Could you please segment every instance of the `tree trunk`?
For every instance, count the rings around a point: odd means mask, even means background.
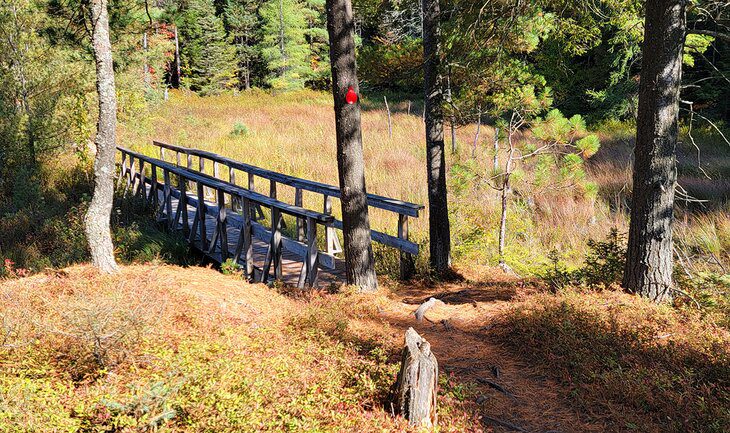
[[[344,245],[347,282],[365,291],[378,289],[374,265],[366,192],[360,112],[359,89],[356,70],[353,14],[350,0],[326,0],[327,26],[329,35],[337,146],[337,157],[343,221]],[[351,86],[359,98],[355,103],[347,104],[345,97]]]
[[[117,102],[116,98],[112,55],[108,23],[107,0],[88,0],[92,29],[92,46],[96,65],[99,114],[95,143],[97,151],[94,166],[94,177],[95,183],[93,195],[85,220],[85,227],[94,266],[106,273],[116,272],[118,268],[115,259],[110,230],[110,220],[113,202],[114,187],[113,178],[115,173],[116,117]]]
[[[443,92],[441,84],[439,49],[440,43],[440,27],[439,22],[440,10],[438,0],[422,0],[423,13],[424,77],[425,107],[424,111],[426,135],[428,195],[429,205],[430,263],[432,270],[441,273],[447,270],[451,264],[450,247],[450,231],[447,196],[446,181],[443,124]]]
[[[501,206],[500,223],[498,243],[498,249],[499,265],[505,265],[504,255],[506,232],[506,228],[508,204],[508,196],[510,189],[509,174],[506,174],[505,176],[503,185],[501,189]]]
[[[405,335],[405,346],[403,350],[400,368],[391,398],[394,412],[407,418],[411,426],[434,428],[437,424],[437,407],[438,365],[436,358],[430,350],[430,344],[417,333],[413,328],[409,328]]]
[[[623,285],[627,291],[639,294],[658,302],[672,299],[673,254],[672,233],[674,196],[677,174],[675,155],[678,130],[678,106],[681,77],[683,44],[685,36],[685,0],[648,0],[646,6],[645,28],[639,98],[639,104],[634,162],[631,216],[626,265],[624,270]]]
[[[174,32],[174,41],[175,45],[174,60],[174,68],[171,82],[173,88],[180,88],[181,72],[180,58],[179,43],[178,30],[175,25]]]

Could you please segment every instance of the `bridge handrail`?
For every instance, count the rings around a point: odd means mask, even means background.
[[[152,145],[180,153],[210,160],[238,170],[293,187],[334,197],[341,198],[341,190],[335,186],[292,176],[265,169],[228,158],[215,153],[193,148],[189,148],[154,140]],[[374,194],[367,194],[368,205],[373,207],[388,210],[403,215],[418,217],[420,210],[424,209],[423,205],[403,201]]]
[[[335,218],[331,215],[329,215],[286,203],[262,194],[218,180],[170,163],[135,152],[121,146],[117,146],[117,149],[124,154],[131,156],[139,160],[144,161],[152,166],[160,167],[172,173],[183,177],[187,180],[193,181],[210,188],[223,191],[228,194],[243,198],[247,198],[253,202],[270,208],[275,207],[283,213],[297,217],[312,218],[321,223],[326,224],[332,224]]]

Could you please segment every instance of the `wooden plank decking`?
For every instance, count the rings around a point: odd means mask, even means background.
[[[282,276],[281,281],[286,284],[296,285],[303,265],[303,258],[285,247],[282,254]],[[264,264],[269,245],[268,237],[265,237],[266,232],[271,233],[259,224],[254,230],[253,243],[253,258],[256,281],[260,280],[260,272]],[[343,283],[345,279],[345,264],[343,259],[334,258],[335,269],[320,267],[315,287],[326,287],[330,285]],[[237,239],[244,220],[242,214],[235,212],[228,213],[229,223],[227,228],[228,250],[235,251]],[[213,252],[201,251],[200,246],[200,238],[196,236],[194,247],[216,263],[221,263],[221,257],[220,246],[216,246]],[[216,225],[215,216],[206,213],[206,228],[208,239],[212,239]],[[177,209],[180,200],[172,196],[171,201],[173,209]],[[188,211],[191,216],[197,211],[195,206],[188,204]],[[158,200],[162,204],[164,193],[163,189],[158,189]],[[206,200],[206,205],[211,208],[217,207],[214,202]],[[243,251],[239,256],[239,262],[244,264],[245,260]],[[188,229],[192,230],[193,222],[191,217],[188,222]],[[146,194],[150,193],[151,185],[146,183]],[[182,226],[179,221],[175,229],[182,231]],[[190,200],[195,198],[188,193]]]

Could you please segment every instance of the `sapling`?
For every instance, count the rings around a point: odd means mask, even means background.
[[[531,87],[525,86],[514,101],[522,104],[516,104],[508,111],[509,117],[498,122],[499,129],[503,130],[505,135],[504,146],[495,138],[495,161],[502,155],[502,165],[495,165],[488,184],[500,193],[501,210],[498,237],[498,253],[500,266],[506,271],[510,270],[505,261],[505,249],[507,229],[507,213],[515,182],[529,182],[543,189],[563,189],[581,186],[588,195],[595,193],[595,185],[585,180],[584,161],[596,153],[600,145],[598,137],[594,134],[587,134],[584,120],[579,114],[567,119],[558,109],[550,110],[544,118],[538,115],[545,103],[543,97],[535,95]],[[532,180],[527,179],[524,172],[532,169]]]

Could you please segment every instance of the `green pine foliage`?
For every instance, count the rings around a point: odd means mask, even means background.
[[[183,62],[183,81],[191,90],[198,91],[202,94],[215,94],[235,86],[237,65],[235,48],[231,44],[223,25],[223,20],[217,16],[213,0],[192,0],[182,16],[182,45],[181,49]]]
[[[235,44],[238,69],[239,88],[250,88],[254,69],[259,57],[259,53],[257,48],[259,19],[257,14],[258,4],[253,0],[227,0],[224,11],[225,23],[234,46]]]
[[[311,64],[312,48],[306,39],[305,34],[308,28],[306,5],[298,0],[269,0],[260,7],[260,14],[262,21],[262,36],[259,48],[266,65],[268,72],[266,79],[267,84],[275,90],[293,90],[303,88],[306,82],[310,77],[312,72]]]

